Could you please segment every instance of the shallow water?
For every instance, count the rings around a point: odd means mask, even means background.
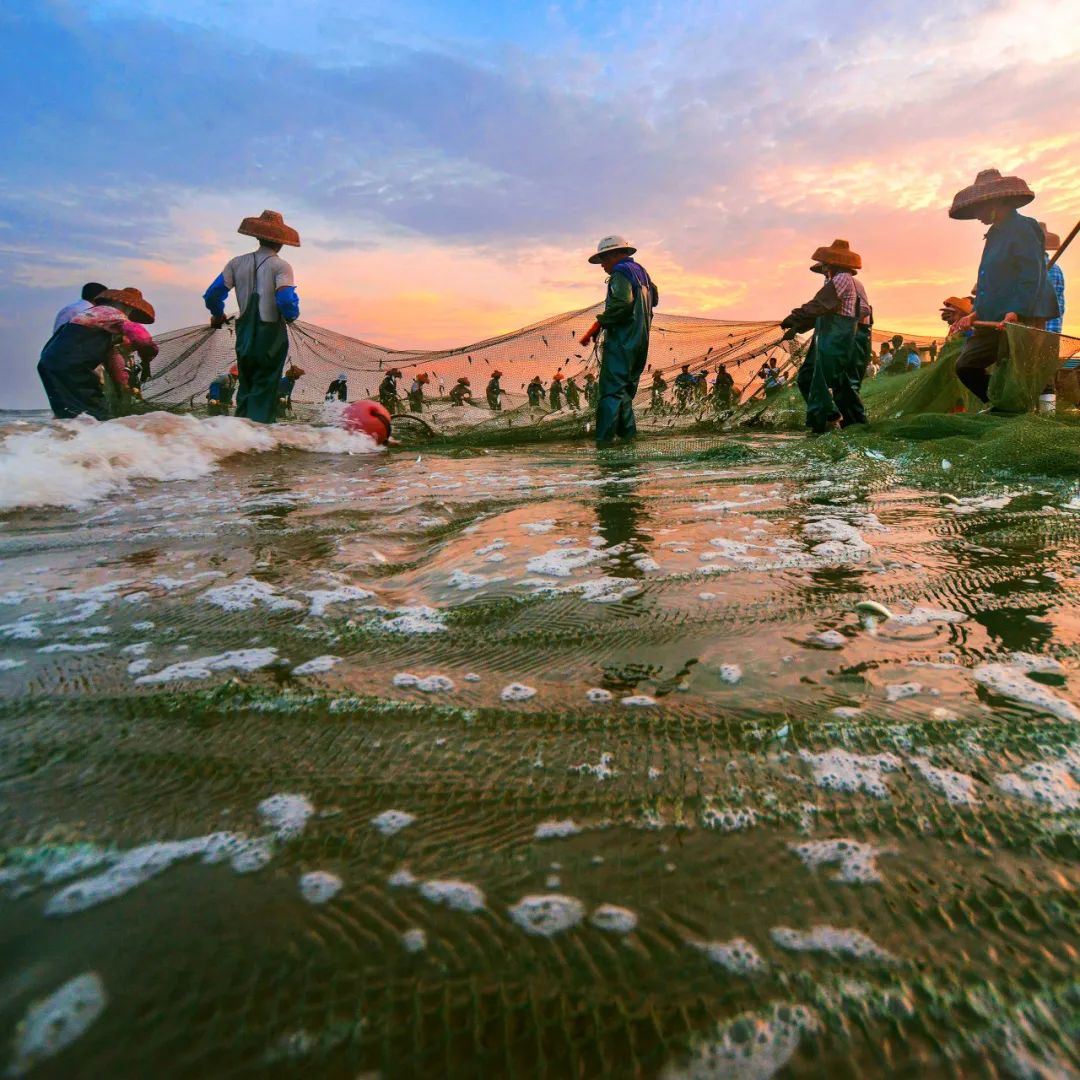
[[[1080,751],[1077,655],[1080,517],[1074,484],[1017,476],[975,480],[959,465],[934,477],[843,437],[659,443],[601,457],[579,444],[480,454],[370,453],[296,432],[286,448],[251,446],[224,422],[221,454],[164,484],[141,466],[87,463],[91,432],[73,469],[112,471],[75,509],[31,505],[0,518],[0,846],[0,1034],[29,1019],[8,1060],[39,1075],[658,1076],[1075,1075],[1078,1014]],[[31,1047],[33,1005],[56,993],[65,1039]],[[157,431],[179,468],[194,432]],[[893,619],[855,609],[866,599],[885,605]]]

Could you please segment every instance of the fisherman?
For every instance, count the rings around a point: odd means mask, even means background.
[[[759,370],[758,377],[763,380],[765,396],[768,399],[783,389],[786,384],[773,357],[769,356]]]
[[[950,296],[943,301],[940,314],[941,320],[947,324],[949,328],[946,337],[946,341],[958,333],[963,333],[955,326],[959,319],[970,314],[973,309],[973,304],[970,297],[962,297]],[[972,331],[967,331],[969,336]]]
[[[653,373],[652,383],[650,389],[651,393],[650,402],[650,411],[655,412],[661,412],[664,406],[664,396],[669,385],[658,368]]]
[[[402,372],[395,366],[387,370],[379,386],[378,393],[380,403],[393,415],[397,415],[401,410],[401,403],[398,393],[397,380],[402,377]]]
[[[410,411],[419,414],[423,412],[424,396],[424,387],[429,382],[430,376],[426,373],[417,373],[414,377],[407,393],[409,407]]]
[[[641,376],[647,364],[650,332],[654,308],[659,302],[658,290],[645,269],[632,258],[637,250],[620,236],[609,236],[602,239],[588,262],[601,265],[609,276],[604,309],[580,342],[587,346],[604,329],[596,423],[596,441],[598,446],[609,445],[616,437],[628,440],[636,436],[633,403]]]
[[[938,344],[935,338],[933,339],[927,349],[930,364],[936,362],[938,351]]]
[[[905,366],[907,371],[920,370],[922,363],[922,359],[915,342],[910,341],[905,344]]]
[[[1035,194],[1021,177],[1002,176],[997,169],[980,171],[974,184],[955,194],[948,216],[956,220],[976,219],[989,226],[978,273],[973,313],[958,320],[961,330],[974,329],[957,360],[957,377],[981,402],[988,402],[989,370],[1008,351],[1008,340],[1003,329],[1004,323],[1017,322],[1040,329],[1059,314],[1059,305],[1047,276],[1044,234],[1036,220],[1019,214],[1016,209],[1033,201]],[[977,321],[995,323],[992,327],[974,326]]]
[[[570,376],[566,381],[565,392],[567,406],[572,410],[577,412],[580,408],[580,389],[576,383],[574,376]]]
[[[734,379],[727,369],[725,364],[721,363],[716,367],[715,378],[712,389],[712,393],[714,408],[719,412],[731,407],[734,397]]]
[[[296,382],[305,374],[304,370],[293,362],[285,371],[279,387],[279,404],[286,414],[292,414],[292,393]]]
[[[235,363],[227,371],[220,374],[211,382],[206,396],[209,415],[229,415],[237,382],[238,369]]]
[[[502,400],[501,402],[502,390],[500,380],[502,376],[502,372],[497,369],[492,372],[486,387],[485,394],[489,408],[493,411],[502,411]]]
[[[324,396],[324,401],[331,401],[336,399],[344,403],[348,398],[347,372],[340,372],[328,386]]]
[[[260,241],[256,251],[232,258],[204,294],[204,302],[211,315],[210,325],[217,329],[225,324],[224,304],[230,290],[235,289],[240,313],[236,322],[236,348],[239,376],[235,415],[260,423],[274,423],[277,413],[280,383],[288,353],[287,325],[299,318],[299,305],[292,266],[278,255],[283,245],[300,247],[299,233],[285,223],[280,212],[266,210],[258,217],[244,217],[237,232]]]
[[[877,365],[879,372],[886,371],[892,362],[892,342],[887,340],[881,343]]]
[[[138,289],[127,287],[119,290],[106,289],[99,293],[90,307],[73,315],[56,330],[42,351],[37,368],[55,418],[68,419],[85,413],[100,421],[108,420],[111,414],[96,370],[102,366],[118,385],[126,389],[128,383],[125,357],[121,349],[133,350],[140,358],[143,378],[149,378],[150,364],[159,350],[145,326],[154,322],[155,310]]]
[[[455,386],[450,391],[449,397],[452,404],[456,406],[463,407],[467,403],[472,403],[472,395],[470,387],[470,380],[466,377],[459,377]]]
[[[1065,309],[1065,281],[1063,272],[1059,262],[1049,265],[1050,253],[1060,249],[1060,236],[1047,230],[1045,223],[1039,223],[1044,231],[1046,255],[1048,266],[1047,275],[1058,302],[1059,313],[1056,318],[1048,320],[1046,324],[1046,332],[1061,334]],[[1054,387],[1057,397],[1074,407],[1080,402],[1080,352],[1064,361],[1056,375]]]
[[[584,384],[583,388],[587,406],[591,409],[595,409],[597,405],[599,396],[599,385],[595,375],[591,372],[587,372],[584,378]]]
[[[708,394],[708,370],[704,369],[695,376],[694,396],[696,403],[700,404],[706,401]]]
[[[542,383],[540,376],[536,374],[527,387],[527,394],[530,407],[541,407],[545,388]]]
[[[676,399],[676,406],[679,411],[684,411],[688,408],[690,399],[696,388],[696,380],[689,370],[690,364],[683,364],[680,373],[674,380],[674,384]]]
[[[563,387],[564,376],[559,369],[552,378],[552,381],[549,387],[549,406],[552,411],[557,411],[562,407]]]
[[[807,405],[806,423],[814,433],[824,433],[832,422],[845,426],[867,422],[859,392],[872,349],[871,337],[872,311],[865,289],[855,276],[862,265],[861,257],[851,249],[847,241],[838,239],[827,247],[820,247],[813,253],[811,271],[825,275],[825,284],[809,302],[794,310],[780,324],[789,339],[812,328],[815,334],[797,376],[798,387]]]
[[[55,317],[53,327],[53,333],[59,330],[61,326],[70,321],[76,315],[91,308],[96,298],[106,291],[106,285],[90,281],[83,286],[80,299],[62,308]]]

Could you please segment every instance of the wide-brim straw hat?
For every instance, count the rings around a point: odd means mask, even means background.
[[[953,296],[945,299],[942,304],[942,308],[951,308],[960,312],[965,315],[970,314],[973,309],[973,303],[970,297],[957,297]]]
[[[131,317],[133,321],[146,324],[154,323],[156,317],[154,308],[143,296],[139,289],[132,287],[125,287],[121,289],[106,289],[95,298],[94,303],[120,303],[131,309]]]
[[[636,254],[637,248],[629,244],[624,237],[617,235],[612,235],[602,238],[598,243],[596,252],[587,259],[590,264],[599,264],[603,256],[616,253],[631,255]]]
[[[461,377],[456,381],[461,385],[469,386],[471,385],[470,381],[468,377]]]
[[[385,372],[388,377],[392,376],[395,377],[402,377],[402,371],[396,367],[392,367]]]
[[[497,369],[491,372],[491,378],[501,378],[503,373]]]
[[[277,211],[265,210],[257,217],[245,217],[238,229],[238,233],[274,243],[299,247],[301,244],[298,232],[284,222],[283,216]]]
[[[1044,234],[1044,246],[1047,251],[1056,251],[1061,245],[1061,241],[1059,235],[1049,231],[1045,222],[1038,222]]]
[[[950,218],[961,220],[969,220],[977,217],[978,206],[991,201],[1000,201],[1009,206],[1015,208],[1028,204],[1035,198],[1035,194],[1021,177],[1013,176],[1004,176],[996,169],[988,169],[979,172],[974,183],[956,193],[949,211]]]
[[[848,241],[843,239],[837,239],[827,247],[818,247],[811,257],[814,264],[821,264],[825,266],[832,266],[850,270],[859,270],[862,266],[862,261],[860,256],[850,248]]]
[[[427,373],[418,373],[415,380],[419,383],[425,384],[430,381],[430,375]]]

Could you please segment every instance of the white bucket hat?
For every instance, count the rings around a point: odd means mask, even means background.
[[[596,253],[589,257],[588,262],[594,264],[598,264],[602,256],[617,252],[624,252],[629,255],[636,253],[637,249],[628,243],[624,237],[617,235],[609,235],[600,240]]]

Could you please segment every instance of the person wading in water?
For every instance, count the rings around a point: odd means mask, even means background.
[[[636,430],[633,403],[641,376],[646,368],[653,311],[659,300],[658,290],[645,269],[632,258],[637,249],[620,236],[608,236],[601,240],[596,251],[587,261],[601,265],[609,277],[604,309],[580,341],[587,347],[600,332],[604,330],[596,423],[596,442],[598,446],[610,445],[617,437],[626,440],[635,438]]]
[[[202,297],[211,315],[210,325],[218,329],[225,324],[224,304],[230,290],[235,288],[240,312],[236,325],[236,350],[239,375],[235,415],[260,423],[272,423],[276,421],[280,385],[288,353],[287,325],[300,316],[292,266],[278,255],[283,245],[300,247],[299,233],[285,223],[280,212],[266,210],[258,217],[244,218],[237,233],[259,239],[259,248],[254,252],[232,258]]]
[[[826,282],[811,300],[791,312],[780,324],[790,341],[797,334],[813,329],[813,338],[797,377],[797,385],[806,403],[806,425],[819,435],[838,420],[841,427],[867,422],[859,392],[872,350],[871,336],[872,312],[865,289],[854,277],[862,265],[861,257],[851,249],[847,241],[839,239],[829,246],[819,248],[813,253],[811,271],[824,275]]]

